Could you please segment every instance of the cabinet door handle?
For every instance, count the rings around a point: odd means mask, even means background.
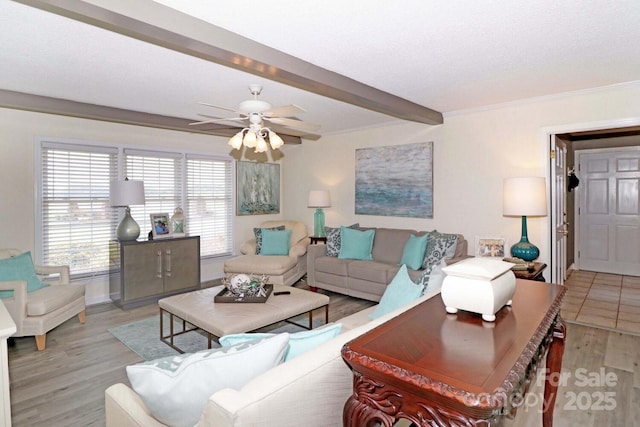
[[[157,266],[156,277],[158,278],[162,278],[162,251],[158,250],[157,253]]]
[[[171,249],[167,249],[166,252],[166,266],[165,273],[167,277],[171,277],[172,275],[172,253]]]

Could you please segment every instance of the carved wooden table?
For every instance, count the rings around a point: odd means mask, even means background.
[[[512,306],[503,308],[497,313],[495,322],[483,322],[481,316],[461,311],[456,314],[447,314],[441,298],[436,296],[346,344],[342,350],[343,357],[354,371],[354,393],[345,404],[343,415],[344,426],[360,427],[375,425],[378,421],[384,426],[391,426],[398,418],[405,418],[420,426],[495,426],[501,424],[505,416],[513,416],[546,353],[547,369],[544,394],[544,401],[549,403],[542,415],[543,426],[551,426],[557,386],[554,376],[560,372],[564,348],[565,326],[560,316],[561,303],[566,290],[563,286],[518,279]]]

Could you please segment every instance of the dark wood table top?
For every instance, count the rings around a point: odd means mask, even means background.
[[[461,311],[456,314],[447,314],[441,297],[437,296],[415,307],[346,344],[343,349],[344,359],[360,373],[378,378],[383,374],[385,381],[414,387],[418,393],[431,393],[455,400],[466,406],[475,400],[474,407],[486,409],[500,407],[505,397],[515,391],[526,374],[525,370],[535,355],[559,314],[565,287],[557,285],[518,279],[512,305],[498,311],[495,322],[484,322],[479,315]],[[478,394],[483,398],[478,401]]]

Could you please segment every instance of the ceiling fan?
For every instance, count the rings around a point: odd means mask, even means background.
[[[295,115],[306,112],[303,108],[293,104],[274,108],[271,104],[258,98],[262,90],[262,85],[257,84],[253,84],[249,86],[250,93],[253,95],[253,99],[242,101],[237,109],[225,107],[203,102],[199,104],[237,113],[240,117],[224,118],[219,118],[210,116],[203,114],[198,115],[211,118],[207,120],[191,123],[189,125],[197,125],[220,122],[237,121],[249,120],[249,128],[256,129],[263,126],[264,121],[298,130],[311,132],[316,131],[320,128],[320,125],[302,121],[291,117]]]

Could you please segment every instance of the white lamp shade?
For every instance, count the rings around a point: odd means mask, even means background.
[[[133,180],[125,180],[123,181],[111,181],[110,186],[110,205],[113,207],[136,205],[141,205],[145,204],[145,197],[143,181]]]
[[[308,207],[314,207],[318,208],[329,207],[331,206],[330,192],[326,190],[310,190],[308,197]]]
[[[513,177],[504,179],[503,188],[503,216],[547,216],[546,182],[544,177]]]

